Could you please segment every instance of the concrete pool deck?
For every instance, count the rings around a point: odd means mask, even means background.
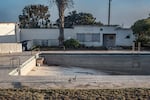
[[[81,54],[79,53],[84,54],[84,53],[87,54],[94,54],[92,53],[97,54],[135,54],[133,53],[138,54],[136,53],[145,54],[150,54],[150,51],[137,51],[127,50],[129,51],[122,50],[116,51],[118,50],[80,50],[82,51],[78,50],[74,50],[70,51],[69,50],[66,50],[62,51],[41,51],[41,53],[52,53],[53,54],[54,53],[59,54],[64,53],[68,53],[79,54],[77,53]]]
[[[1,80],[0,83],[0,88],[12,88],[17,87],[21,88],[22,87],[32,88],[39,89],[113,89],[130,88],[150,88],[150,76],[118,76],[114,75],[116,76],[89,76],[91,77],[85,76],[77,76],[76,80],[68,81],[71,77],[73,80],[74,76],[38,76],[12,76],[6,79]],[[19,82],[19,86],[18,85]]]
[[[0,79],[2,79],[9,76],[9,74],[13,69],[17,68],[17,65],[20,64],[21,65],[22,64],[30,58],[36,54],[36,53],[35,51],[32,55],[31,52],[21,52],[23,53],[18,53],[4,54],[0,54]]]
[[[21,59],[21,64],[35,54],[31,55],[31,52],[25,52],[17,54],[16,54],[12,54],[0,55],[0,88],[14,88],[15,86],[14,82],[15,83],[20,82],[22,87],[39,88],[46,88],[44,89],[51,88],[58,88],[85,89],[100,89],[121,88],[150,88],[150,76],[148,75],[143,76],[145,75],[140,76],[136,75],[137,76],[131,75],[106,75],[100,76],[102,75],[96,76],[77,76],[76,80],[74,80],[72,79],[76,76],[11,76],[7,74],[12,70],[13,70],[12,66],[10,64],[10,59],[13,57],[20,57]],[[41,51],[41,53],[83,53],[109,53],[132,53],[134,52],[132,51]],[[146,54],[150,54],[150,52],[144,51],[139,53]],[[69,79],[73,80],[70,83]],[[135,52],[133,53],[138,53],[139,52]]]

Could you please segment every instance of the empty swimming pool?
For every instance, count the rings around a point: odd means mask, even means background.
[[[45,61],[46,64],[50,66],[52,65],[67,66],[76,66],[82,68],[88,68],[101,71],[102,70],[105,72],[125,73],[127,73],[131,75],[150,75],[150,63],[149,65],[150,59],[150,54],[148,53],[43,53],[39,55],[42,57],[44,57]]]

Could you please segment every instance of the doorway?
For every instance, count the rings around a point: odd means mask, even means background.
[[[116,38],[116,34],[103,34],[103,46],[108,47],[106,48],[110,47],[114,47],[115,46]]]

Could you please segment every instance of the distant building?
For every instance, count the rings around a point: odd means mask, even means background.
[[[14,23],[0,23],[0,43],[15,43],[16,41],[16,33],[15,35],[16,31],[15,29],[17,28],[15,26],[17,25]]]
[[[81,26],[75,26],[74,29],[76,35],[76,39],[77,39],[82,43],[88,46],[103,46],[107,47],[124,46],[132,46],[133,40],[134,42],[134,37],[133,33],[131,29],[121,28],[121,27],[116,25],[106,26],[100,26],[102,27],[96,26],[83,26],[79,25]]]
[[[108,47],[125,46],[132,46],[133,40],[134,42],[134,37],[133,33],[131,29],[122,28],[122,27],[116,25],[106,26],[87,25],[77,25],[72,28],[65,28],[64,32],[65,37],[65,41],[66,40],[71,38],[76,39],[82,44],[83,44],[87,46],[93,46],[97,47],[102,46]],[[58,40],[59,34],[59,30],[58,28],[42,29],[41,28],[37,29],[19,29],[18,25],[14,23],[0,23],[0,43],[13,42],[27,42],[24,44],[26,44],[28,49],[35,45],[46,46],[58,46],[59,41]]]

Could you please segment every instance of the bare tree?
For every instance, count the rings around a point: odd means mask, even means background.
[[[64,38],[64,13],[66,9],[67,8],[68,8],[73,5],[73,0],[53,0],[53,1],[57,6],[59,14],[59,22],[60,20],[59,25],[59,35],[60,33],[59,38],[59,46],[63,46]]]

